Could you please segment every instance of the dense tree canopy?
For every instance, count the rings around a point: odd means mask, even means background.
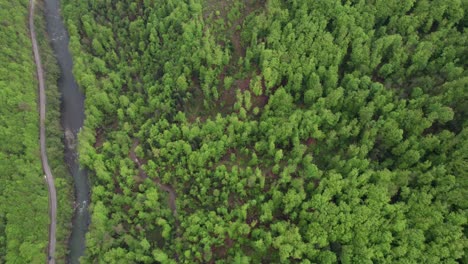
[[[350,1],[327,0],[171,1],[116,1],[66,0],[64,9],[70,33],[77,80],[86,93],[86,124],[80,136],[80,161],[93,171],[92,221],[85,262],[122,263],[347,263],[455,263],[468,261],[466,252],[468,144],[467,118],[468,80],[466,65],[468,50],[466,4],[460,0]],[[171,198],[164,186],[174,188],[176,195],[176,212],[169,207]]]
[[[48,194],[40,159],[39,136],[39,116],[37,102],[37,90],[36,69],[32,53],[32,47],[28,27],[28,0],[14,1],[0,0],[0,192],[0,263],[44,263],[47,257],[46,250],[48,239]],[[58,261],[63,261],[65,256],[72,210],[71,199],[71,184],[63,158],[62,132],[60,128],[60,104],[57,86],[58,69],[47,40],[44,27],[45,23],[42,14],[42,7],[38,6],[36,17],[36,30],[42,59],[46,73],[47,99],[46,128],[49,162],[56,181],[58,205],[57,256]]]
[[[2,18],[0,30],[0,60],[3,64],[0,68],[0,112],[0,256],[0,262],[15,263],[13,262],[38,263],[43,262],[45,257],[42,253],[47,243],[47,192],[44,184],[39,154],[38,133],[38,115],[36,111],[36,89],[35,68],[27,24],[27,1],[0,1],[0,14]]]

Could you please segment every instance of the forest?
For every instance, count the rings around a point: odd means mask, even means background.
[[[74,74],[86,97],[86,120],[79,139],[80,163],[92,171],[92,219],[83,263],[467,263],[468,175],[468,76],[466,68],[468,59],[468,2],[459,0],[235,0],[220,1],[208,0],[166,1],[144,0],[64,0],[63,12],[71,38],[70,45],[74,58]],[[2,155],[19,155],[23,149],[2,149]],[[14,171],[9,162],[1,172]],[[22,118],[30,112],[15,112]],[[26,72],[33,72],[29,60]],[[23,156],[18,162],[32,162]],[[1,184],[2,192],[9,191]]]
[[[12,263],[17,259],[32,263],[41,263],[45,258],[45,254],[40,254],[47,244],[47,194],[46,187],[43,183],[42,169],[39,157],[38,133],[39,134],[36,98],[36,90],[35,67],[32,56],[31,47],[27,25],[27,1],[16,2],[6,1],[0,1],[0,14],[2,26],[0,28],[0,60],[3,64],[0,68],[0,99],[1,103],[0,126],[0,262]]]
[[[46,252],[49,220],[48,209],[48,195],[40,159],[39,134],[39,118],[37,100],[37,90],[36,67],[34,63],[28,25],[28,0],[14,1],[0,0],[0,157],[0,263],[43,263],[47,258]],[[35,18],[35,22],[43,65],[46,70],[47,100],[46,132],[47,136],[47,149],[50,165],[56,182],[58,206],[57,261],[64,262],[73,207],[71,203],[72,187],[68,170],[64,162],[62,138],[63,132],[60,127],[60,96],[57,86],[58,68],[47,39],[44,25],[43,8],[40,3]]]

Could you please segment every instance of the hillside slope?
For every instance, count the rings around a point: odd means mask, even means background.
[[[93,212],[86,262],[173,263],[452,263],[467,261],[466,250],[468,145],[467,116],[467,6],[458,1],[307,1],[198,1],[89,1],[64,1],[77,80],[86,93],[86,123],[80,138],[80,161],[93,171]],[[153,182],[160,181],[176,191],[177,216],[172,214],[167,202],[167,193]],[[145,174],[138,171],[140,163]]]

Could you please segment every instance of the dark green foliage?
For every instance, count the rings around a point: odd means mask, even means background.
[[[86,262],[167,263],[336,263],[453,263],[465,261],[468,187],[467,80],[466,68],[467,38],[464,19],[466,8],[458,1],[277,1],[128,1],[65,1],[65,13],[72,38],[76,77],[86,93],[86,125],[80,136],[81,162],[93,170],[93,219],[89,235]],[[150,179],[143,179],[133,159],[135,154],[148,175],[174,187],[177,194],[177,217],[172,215],[167,203],[168,195]]]

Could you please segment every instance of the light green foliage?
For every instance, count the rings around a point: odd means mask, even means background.
[[[38,120],[36,68],[32,55],[32,50],[28,27],[28,13],[29,1],[0,1],[0,14],[2,18],[0,33],[0,59],[3,63],[0,67],[1,115],[0,124],[0,263],[43,263],[46,258],[45,250],[48,237],[48,196],[39,154],[39,124]],[[60,127],[60,97],[57,86],[58,69],[45,33],[45,23],[41,7],[39,4],[36,9],[35,24],[43,66],[45,73],[47,103],[46,122],[47,149],[50,167],[55,178],[58,204],[58,219],[56,260],[64,262],[69,233],[68,229],[72,211],[70,178],[63,160],[63,147],[62,138],[63,132]]]
[[[453,263],[466,261],[467,177],[467,126],[466,21],[462,19],[467,8],[458,1],[315,1],[307,0],[285,1],[167,1],[68,1],[65,7],[71,33],[76,75],[87,96],[87,119],[80,142],[82,162],[95,172],[94,218],[88,238],[91,243],[85,261],[90,264],[97,260],[142,263],[211,263]],[[177,194],[177,217],[173,216],[167,204],[168,194],[154,183],[156,179],[173,187]],[[135,143],[135,154],[151,180],[142,178],[132,156]],[[102,60],[108,70],[102,70]]]
[[[40,161],[38,136],[39,132],[37,107],[36,103],[37,83],[35,77],[36,71],[31,51],[31,44],[27,27],[28,1],[0,1],[0,15],[1,19],[0,36],[0,59],[1,63],[0,70],[0,211],[0,263],[42,263],[46,257],[44,251],[47,244],[48,205],[47,200],[47,192]]]

